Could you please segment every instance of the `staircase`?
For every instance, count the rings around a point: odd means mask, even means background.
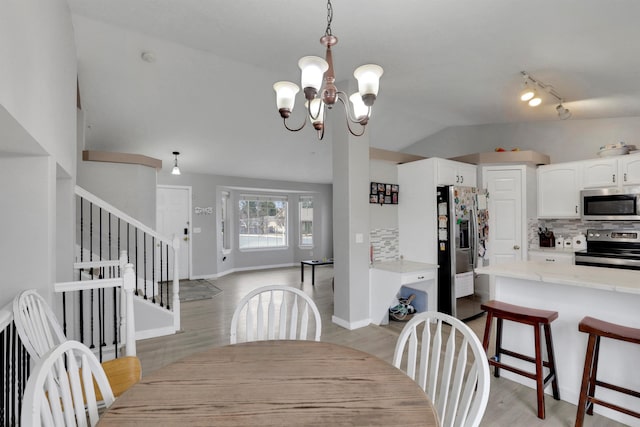
[[[180,312],[178,268],[179,239],[165,237],[101,199],[76,185],[76,261],[74,268],[76,281],[56,284],[55,290],[63,295],[63,326],[68,337],[79,340],[91,347],[99,350],[101,359],[105,352],[107,358],[117,357],[119,344],[124,336],[120,331],[118,316],[121,296],[115,287],[92,286],[92,282],[108,279],[119,279],[123,273],[123,264],[131,264],[135,273],[135,282],[133,290],[133,313],[135,320],[135,340],[172,334],[180,330]]]

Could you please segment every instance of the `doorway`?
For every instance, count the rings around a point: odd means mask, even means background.
[[[169,237],[177,236],[180,240],[180,244],[178,268],[179,279],[190,279],[191,273],[191,187],[183,186],[157,186],[156,205],[156,226],[157,230],[161,235]],[[173,258],[169,259],[169,277],[173,277]]]

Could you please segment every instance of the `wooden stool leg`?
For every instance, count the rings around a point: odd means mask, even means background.
[[[537,393],[538,418],[543,419],[545,418],[544,389],[544,380],[543,363],[541,347],[540,325],[534,325],[535,356],[536,389]]]
[[[552,380],[552,384],[553,396],[555,400],[560,400],[560,396],[558,384],[556,368],[555,361],[554,351],[551,332],[549,324],[545,324],[544,327],[545,337],[547,349],[549,369],[551,374],[553,375]]]
[[[596,335],[589,335],[586,353],[581,386],[576,416],[575,427],[582,427],[583,425],[587,402],[587,394],[590,387],[590,383],[592,370],[594,353],[596,341]]]
[[[590,398],[594,398],[595,396],[596,381],[597,375],[598,363],[599,355],[600,337],[598,334],[595,338],[595,347],[593,355],[593,360],[589,382],[588,398],[586,408],[586,413],[589,415],[593,415],[594,403]]]
[[[501,362],[502,344],[502,336],[503,318],[497,318],[496,335],[495,353],[494,357],[496,361]],[[494,376],[498,379],[500,376],[500,369],[498,366],[494,366]]]
[[[491,311],[488,311],[487,314],[483,339],[483,347],[485,351],[486,352],[487,352],[489,345],[491,329],[492,323],[493,315]]]

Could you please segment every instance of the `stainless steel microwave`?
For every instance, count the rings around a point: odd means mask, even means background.
[[[640,220],[640,187],[630,187],[628,188],[606,188],[581,191],[581,218],[585,220]]]

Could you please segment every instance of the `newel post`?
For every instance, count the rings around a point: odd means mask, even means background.
[[[180,310],[179,287],[179,260],[180,242],[180,238],[174,234],[172,243],[173,247],[174,256],[173,269],[173,302],[174,324],[174,329],[178,332],[180,329],[180,317],[181,319]]]
[[[125,352],[126,356],[136,356],[135,324],[134,309],[133,295],[135,287],[135,272],[133,264],[128,263],[124,265],[122,272],[123,284],[122,290],[123,300],[121,307],[124,315],[122,323],[123,325],[125,341]],[[121,264],[126,261],[126,253],[123,258],[121,255]]]

